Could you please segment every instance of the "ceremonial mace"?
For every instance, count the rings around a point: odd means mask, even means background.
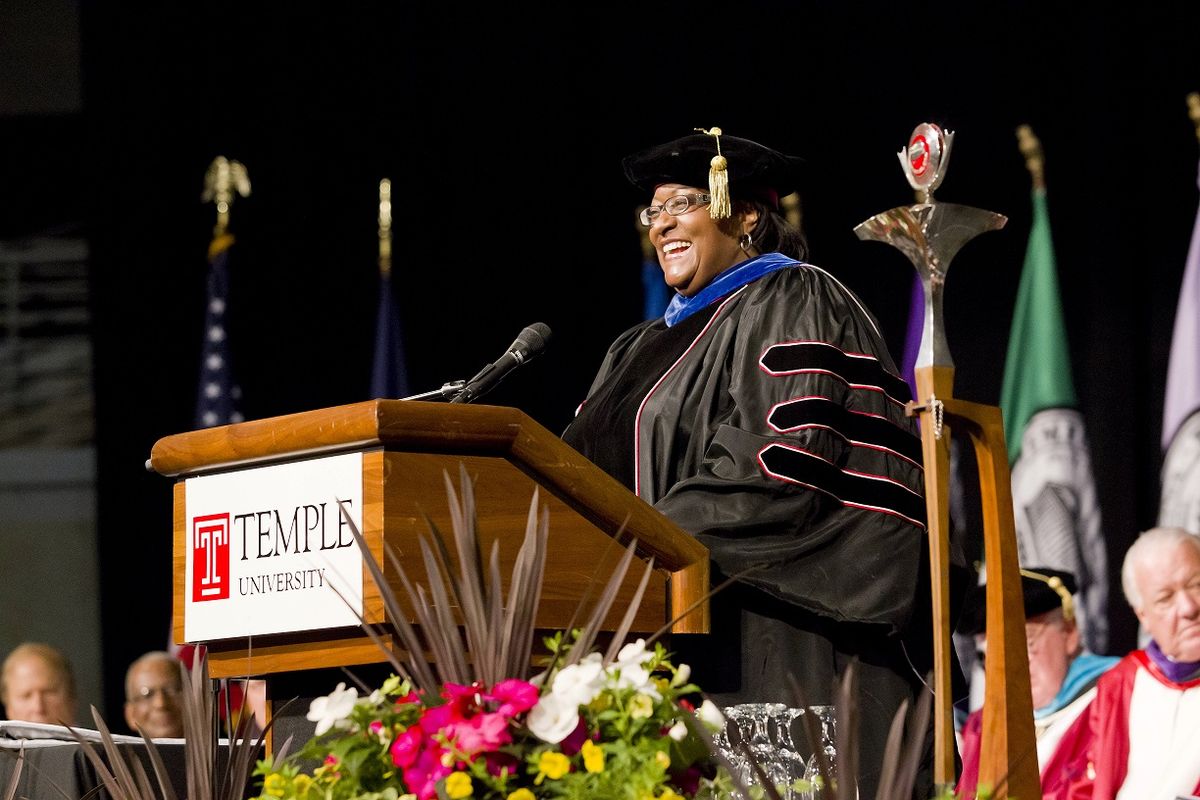
[[[981,233],[1002,228],[1008,219],[994,212],[934,200],[933,193],[945,176],[954,135],[929,122],[915,128],[907,147],[897,154],[918,202],[879,213],[854,228],[859,239],[885,242],[905,253],[917,270],[923,284],[925,303],[922,337],[916,367],[918,399],[907,407],[908,414],[920,418],[928,526],[934,628],[935,782],[943,787],[955,784],[954,736],[950,673],[952,651],[949,600],[949,446],[951,429],[961,426],[974,443],[979,472],[988,581],[986,616],[988,640],[979,787],[992,787],[995,799],[1010,797],[1025,799],[1041,797],[1025,636],[1023,599],[1019,573],[1008,460],[1000,408],[953,398],[954,367],[945,334],[942,315],[943,294],[948,266],[961,247]]]

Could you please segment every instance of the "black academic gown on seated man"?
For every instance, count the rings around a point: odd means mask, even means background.
[[[669,327],[662,319],[643,323],[622,334],[612,346],[565,440],[709,547],[719,577],[754,570],[712,600],[713,633],[672,638],[671,648],[718,703],[796,702],[788,676],[799,682],[808,705],[833,703],[832,683],[852,659],[859,659],[862,775],[861,796],[872,797],[888,725],[901,700],[914,697],[931,661],[922,469],[919,437],[903,410],[910,392],[896,373],[874,319],[851,292],[824,270],[770,253],[726,271],[707,290],[712,300]]]

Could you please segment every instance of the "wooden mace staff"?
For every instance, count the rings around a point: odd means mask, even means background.
[[[988,570],[987,615],[988,647],[979,786],[992,786],[995,798],[1040,798],[1023,610],[1008,462],[1000,409],[953,398],[954,367],[942,322],[942,298],[948,266],[961,247],[980,233],[1001,228],[1008,221],[1003,215],[966,206],[935,202],[933,193],[945,176],[954,134],[924,122],[913,131],[908,147],[897,154],[918,200],[914,205],[894,208],[868,219],[854,229],[860,239],[885,242],[902,251],[916,267],[923,284],[925,300],[923,331],[916,367],[919,401],[909,404],[908,413],[920,417],[928,523],[934,631],[935,781],[942,787],[952,787],[955,781],[955,747],[950,676],[952,651],[949,594],[949,448],[951,428],[961,428],[973,442],[978,464],[983,512],[985,556]]]

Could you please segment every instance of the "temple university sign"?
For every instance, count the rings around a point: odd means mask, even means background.
[[[337,502],[342,500],[355,526],[362,527],[362,453],[353,453],[187,479],[185,489],[186,527],[185,639],[192,643],[244,636],[359,625],[356,612],[362,613],[362,559]]]

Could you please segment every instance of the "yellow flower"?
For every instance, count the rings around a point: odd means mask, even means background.
[[[668,787],[664,789],[658,800],[683,800],[683,798]]]
[[[606,710],[612,706],[612,697],[610,693],[606,691],[598,694],[588,705],[591,710],[598,713]]]
[[[655,760],[664,770],[670,767],[670,756],[664,751],[659,750],[655,754]]]
[[[540,785],[546,776],[554,780],[560,779],[570,771],[570,759],[560,752],[546,751],[541,754],[538,765],[539,772],[535,779],[535,785]]]
[[[520,788],[508,795],[506,800],[536,800],[535,795],[529,790],[525,788]]]
[[[293,784],[294,792],[297,797],[305,797],[312,783],[311,777],[303,774],[298,774],[293,780]]]
[[[287,784],[287,779],[279,773],[272,773],[265,778],[264,783],[264,794],[276,797],[283,797],[285,793]]]
[[[630,717],[634,719],[640,719],[649,718],[653,713],[653,699],[648,695],[639,693],[631,699],[629,709]]]
[[[447,796],[453,800],[460,800],[471,796],[473,792],[472,783],[470,776],[463,772],[455,772],[446,777],[445,782],[445,789]]]
[[[581,753],[586,771],[590,773],[596,773],[603,772],[605,767],[605,754],[603,749],[590,740],[586,740],[581,749]]]

